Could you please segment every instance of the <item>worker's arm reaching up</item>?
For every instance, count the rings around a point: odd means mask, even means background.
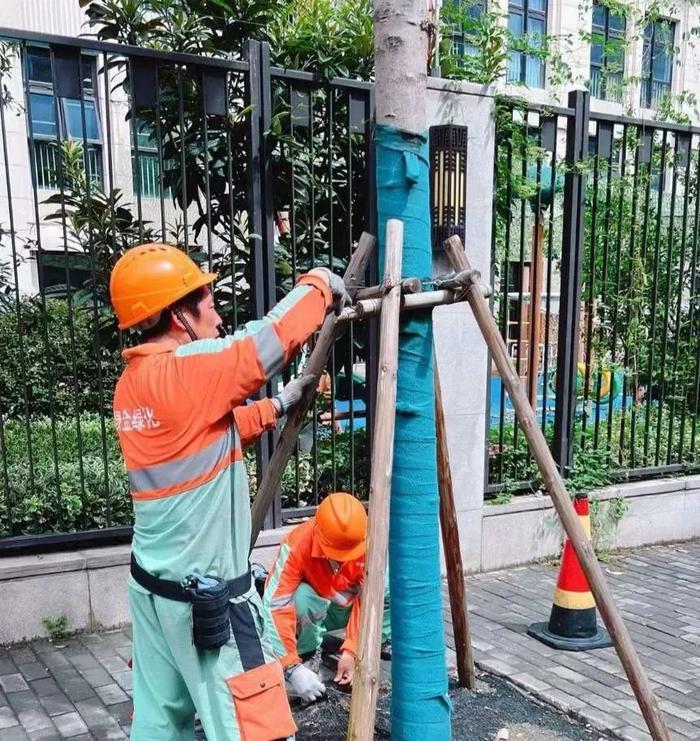
[[[234,411],[235,421],[243,449],[253,444],[264,432],[274,429],[280,417],[284,415],[301,400],[306,389],[317,381],[313,375],[303,375],[292,380],[272,399],[267,398],[238,407]]]
[[[181,346],[175,350],[176,368],[183,388],[196,390],[197,406],[208,421],[213,422],[240,405],[286,366],[309,336],[320,326],[327,311],[333,302],[333,294],[320,269],[302,276],[298,285],[261,320],[251,321],[232,335],[223,338],[198,340]]]

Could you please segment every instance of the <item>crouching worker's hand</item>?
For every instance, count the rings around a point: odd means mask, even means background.
[[[287,682],[289,693],[292,697],[297,697],[308,703],[314,702],[322,697],[326,690],[325,686],[320,680],[316,673],[306,667],[302,663],[285,669],[285,677]]]
[[[355,658],[349,651],[343,651],[337,665],[337,672],[334,681],[340,685],[351,685],[353,681],[355,668]]]

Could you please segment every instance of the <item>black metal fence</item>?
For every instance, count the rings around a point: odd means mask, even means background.
[[[517,101],[500,101],[497,107],[497,193],[494,222],[494,306],[502,332],[554,454],[578,487],[589,488],[613,479],[680,473],[699,468],[698,419],[700,412],[700,267],[699,263],[700,129],[668,123],[643,121],[589,112],[588,93],[572,93],[566,108],[535,109]],[[493,493],[525,488],[538,478],[536,469],[495,369],[491,374],[488,492]]]
[[[239,60],[221,60],[0,29],[0,137],[2,144],[0,216],[0,550],[128,536],[131,517],[127,483],[111,419],[112,389],[121,369],[120,350],[129,339],[118,332],[107,298],[110,267],[125,248],[147,240],[175,242],[219,275],[214,298],[228,330],[263,314],[292,287],[298,274],[320,263],[341,270],[362,230],[373,228],[370,134],[373,88],[367,83],[341,79],[319,80],[312,75],[270,67],[268,47],[252,40]],[[367,460],[369,328],[354,325],[336,345],[328,372],[266,525],[275,526],[307,511],[328,491],[341,488],[366,496],[368,472]],[[254,488],[275,444],[271,433],[246,458]]]

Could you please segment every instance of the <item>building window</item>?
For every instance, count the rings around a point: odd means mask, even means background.
[[[34,182],[38,188],[57,189],[59,185],[58,140],[72,139],[82,145],[86,139],[88,168],[92,184],[102,187],[102,133],[96,96],[96,66],[93,58],[83,54],[81,61],[85,126],[85,136],[83,132],[83,116],[80,99],[59,98],[57,109],[52,80],[50,52],[47,48],[29,47],[26,53],[26,68],[29,103],[31,107],[31,138],[29,145],[34,148],[35,161]]]
[[[448,19],[455,18],[453,37],[453,46],[452,51],[457,59],[468,56],[476,56],[479,52],[472,39],[477,24],[481,19],[486,10],[486,0],[452,0],[450,11],[447,15]]]
[[[593,96],[600,99],[618,102],[622,101],[624,67],[624,50],[626,26],[626,19],[619,8],[610,8],[596,1],[593,6],[590,65],[590,91]]]
[[[90,278],[91,272],[90,260],[88,256],[81,252],[50,251],[42,250],[36,253],[40,293],[48,297],[63,298],[83,288]]]
[[[158,149],[155,137],[155,127],[149,122],[136,119],[135,123],[136,129],[136,138],[135,147],[132,139],[132,180],[134,193],[142,197],[153,198],[160,198],[160,169]],[[168,194],[164,192],[164,196]]]
[[[544,78],[545,66],[544,59],[537,54],[536,50],[544,48],[546,29],[547,0],[509,0],[508,27],[512,40],[512,48],[509,54],[509,61],[507,73],[507,83],[522,83],[531,87],[544,87]]]
[[[654,109],[658,108],[663,99],[671,93],[672,72],[675,31],[675,23],[667,20],[658,20],[648,24],[645,28],[642,67],[641,102],[642,107]]]

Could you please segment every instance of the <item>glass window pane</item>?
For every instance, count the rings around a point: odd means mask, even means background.
[[[526,85],[533,87],[541,87],[542,85],[543,62],[539,59],[531,56],[526,56]]]
[[[603,61],[603,45],[595,43],[591,45],[591,64],[602,65]]]
[[[478,19],[482,16],[484,9],[484,5],[482,0],[469,0],[466,4],[468,17],[474,20]]]
[[[64,99],[64,105],[66,124],[66,128],[68,137],[79,140],[83,138],[81,105],[79,100],[69,99]],[[86,138],[93,141],[97,141],[101,140],[99,124],[94,101],[89,100],[85,100],[84,105],[86,129]]]
[[[27,55],[27,71],[29,80],[33,82],[47,83],[52,84],[50,56],[48,49],[42,49],[34,47],[28,50]]]
[[[83,88],[85,92],[93,92],[94,85],[93,84],[93,78],[95,62],[92,58],[83,56],[81,59],[81,71]]]
[[[670,82],[671,78],[671,57],[664,51],[660,51],[653,60],[652,69],[652,73],[653,79],[666,82]]]
[[[507,83],[516,83],[521,81],[521,61],[522,55],[518,52],[509,52],[509,61],[507,75]]]
[[[645,37],[642,60],[642,68],[643,76],[648,77],[650,73],[651,67],[651,40]]]
[[[148,122],[137,120],[136,125],[136,139],[139,150],[146,149],[156,149],[157,147],[154,135],[154,126]]]
[[[546,0],[529,0],[528,5],[528,10],[533,11],[540,11],[544,12],[546,9]]]
[[[56,137],[56,129],[54,96],[35,93],[30,93],[31,111],[31,120],[32,135]]]
[[[608,68],[614,71],[622,71],[624,67],[624,48],[622,44],[614,41],[609,41],[606,50],[606,64]]]
[[[604,29],[605,25],[606,15],[606,7],[595,3],[593,7],[592,25],[599,28]]]
[[[672,46],[673,42],[672,24],[662,21],[656,22],[656,29],[655,46],[667,49]]]
[[[528,18],[528,31],[532,34],[544,35],[545,31],[545,22],[541,19],[536,19]]]
[[[513,36],[518,37],[522,35],[523,31],[523,16],[517,13],[509,13],[508,22],[508,29]]]
[[[511,7],[522,8],[523,6],[523,0],[510,0],[509,3],[509,8]]]
[[[609,20],[608,22],[610,31],[620,33],[624,33],[626,27],[626,23],[624,15],[622,13],[618,14],[613,11],[609,11]]]

